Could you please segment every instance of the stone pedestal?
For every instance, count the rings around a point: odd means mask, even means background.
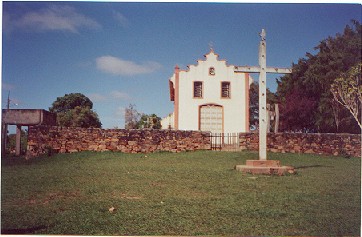
[[[288,166],[282,166],[280,165],[280,161],[274,160],[247,160],[245,165],[236,165],[235,168],[238,171],[244,172],[245,173],[256,174],[275,175],[294,174],[294,167]]]

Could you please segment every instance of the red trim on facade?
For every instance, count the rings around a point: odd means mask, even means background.
[[[250,81],[249,73],[245,73],[245,103],[246,101],[245,108],[245,132],[250,132],[250,126],[249,122],[250,116],[249,111],[250,101],[249,92],[250,88],[249,79]]]
[[[170,100],[173,101],[174,101],[175,97],[175,91],[173,83],[170,79],[169,81],[169,85],[170,95]]]
[[[174,126],[176,130],[179,128],[179,73],[180,69],[177,64],[175,67],[175,83],[174,106]]]

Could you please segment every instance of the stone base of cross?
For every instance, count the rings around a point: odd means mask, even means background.
[[[267,96],[266,75],[268,73],[274,73],[287,74],[293,71],[289,68],[266,67],[266,33],[263,28],[260,35],[261,39],[259,47],[259,66],[235,66],[234,72],[239,73],[259,73],[259,160],[248,160],[245,165],[238,165],[234,168],[237,170],[249,173],[258,174],[276,174],[281,175],[286,172],[290,173],[294,173],[294,168],[289,166],[281,166],[279,161],[271,160],[267,160],[267,139],[268,117],[266,97]]]

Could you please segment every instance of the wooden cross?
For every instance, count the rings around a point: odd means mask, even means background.
[[[292,69],[288,68],[266,67],[266,33],[263,28],[260,34],[261,39],[259,47],[259,66],[235,66],[234,72],[239,73],[259,73],[259,160],[267,160],[267,126],[268,118],[266,98],[266,73],[271,73],[288,74],[292,73]]]

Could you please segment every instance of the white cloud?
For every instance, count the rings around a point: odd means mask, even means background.
[[[111,95],[114,99],[120,99],[129,100],[130,98],[130,96],[126,93],[119,91],[113,91],[112,90]]]
[[[111,91],[108,95],[104,95],[99,93],[92,93],[87,95],[89,99],[93,102],[100,102],[114,100],[130,100],[131,98],[131,96],[125,92],[114,90],[115,91]]]
[[[89,94],[88,97],[92,102],[98,102],[103,101],[107,99],[106,97],[98,93],[91,93],[93,94]]]
[[[6,24],[10,24],[9,28],[20,28],[36,30],[41,31],[53,31],[51,30],[69,31],[74,33],[78,33],[81,28],[98,29],[102,26],[96,21],[84,15],[77,12],[75,8],[68,6],[52,5],[46,8],[35,10],[27,12],[16,19],[12,18],[7,13]]]
[[[116,11],[113,11],[113,17],[120,25],[124,27],[128,26],[128,19],[122,14]]]
[[[161,68],[161,64],[160,64],[156,62],[149,61],[141,64],[138,64],[134,62],[111,56],[101,56],[96,59],[96,64],[98,69],[104,72],[113,74],[118,75],[129,76],[141,74],[146,74],[151,73]]]

